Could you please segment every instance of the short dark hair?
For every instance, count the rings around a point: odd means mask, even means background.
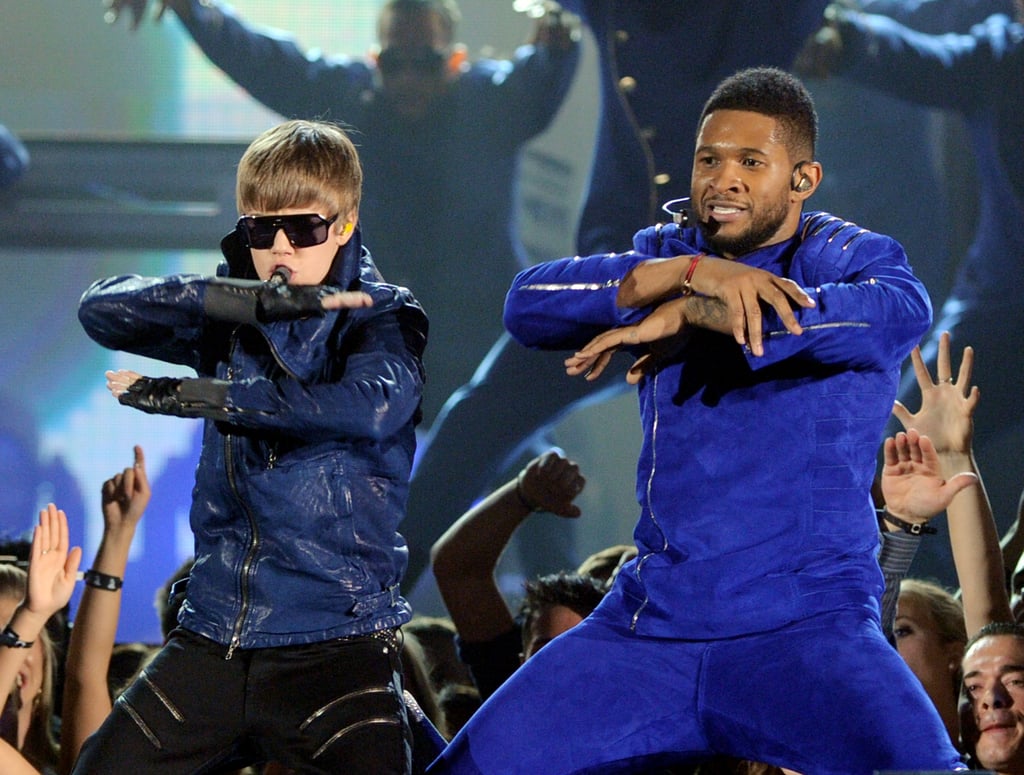
[[[605,590],[600,580],[573,572],[561,572],[541,576],[525,583],[525,596],[518,611],[525,633],[543,610],[557,605],[567,607],[584,618],[595,609],[605,595]]]
[[[775,118],[783,128],[784,135],[783,140],[792,156],[813,159],[818,131],[818,120],[812,97],[801,81],[793,75],[777,68],[758,67],[741,70],[720,83],[705,104],[698,125],[698,131],[709,114],[717,110],[734,110],[755,112]]]
[[[993,636],[1010,636],[1015,637],[1024,641],[1024,624],[1016,622],[1010,621],[1008,622],[990,622],[979,629],[977,633],[968,639],[964,651],[965,655],[978,641],[986,637]]]

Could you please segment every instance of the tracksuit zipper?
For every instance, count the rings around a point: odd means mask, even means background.
[[[659,375],[655,374],[651,379],[653,380],[652,391],[652,400],[654,408],[654,418],[651,437],[651,468],[646,487],[646,497],[651,521],[661,534],[663,543],[661,551],[666,551],[668,547],[668,539],[655,514],[652,495],[652,486],[657,467],[657,434],[660,415],[658,403],[658,381]],[[644,597],[640,605],[634,612],[630,621],[630,630],[635,632],[637,624],[641,614],[649,602],[649,595],[642,578],[642,570],[645,563],[657,552],[649,552],[639,558],[634,572],[637,580],[644,592]]]

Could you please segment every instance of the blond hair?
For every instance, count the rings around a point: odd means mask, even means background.
[[[20,753],[32,764],[39,769],[56,766],[59,756],[59,748],[53,732],[54,698],[55,688],[56,652],[48,630],[44,627],[36,638],[43,651],[43,678],[39,696],[34,704],[30,725]],[[27,572],[11,564],[0,564],[0,597],[22,601],[27,593]]]
[[[345,132],[337,125],[320,121],[292,120],[268,129],[253,140],[239,162],[236,184],[236,203],[240,214],[267,212],[318,205],[322,205],[332,210],[327,216],[340,215],[345,218],[356,215],[360,203],[363,174],[356,148]]]
[[[968,642],[962,604],[953,594],[939,584],[921,579],[905,578],[900,581],[900,597],[910,596],[924,604],[936,625],[938,634],[944,642],[954,642],[964,644]]]

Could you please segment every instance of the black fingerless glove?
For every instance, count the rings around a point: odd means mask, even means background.
[[[216,278],[207,285],[203,301],[205,314],[212,319],[248,324],[297,319],[312,316],[323,316],[322,297],[332,290],[321,286],[289,285],[285,283],[275,284],[242,280],[232,280]]]
[[[289,320],[312,316],[325,316],[325,311],[321,303],[327,289],[322,286],[289,285],[284,283],[276,285],[265,284],[257,292],[256,319],[263,323],[282,320]]]
[[[132,384],[118,399],[121,404],[138,409],[147,413],[183,417],[222,417],[226,407],[228,382],[214,379],[186,379],[163,377],[159,378],[141,377]]]

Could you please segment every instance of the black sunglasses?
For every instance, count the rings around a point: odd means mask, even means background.
[[[428,47],[402,51],[395,48],[386,48],[379,53],[377,59],[377,65],[381,72],[388,76],[404,70],[410,70],[424,73],[435,74],[442,70],[447,59],[446,53]]]
[[[260,216],[244,215],[237,220],[236,229],[247,247],[255,249],[268,249],[272,247],[278,231],[283,229],[292,246],[299,248],[311,247],[325,242],[329,234],[329,228],[338,218],[337,214],[328,219],[314,213],[273,216]]]

